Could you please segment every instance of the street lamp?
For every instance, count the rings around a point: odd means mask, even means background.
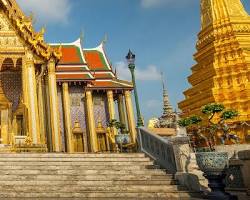
[[[134,87],[134,94],[136,106],[137,116],[137,127],[141,127],[144,126],[143,121],[141,115],[139,104],[138,96],[137,91],[135,79],[135,55],[130,51],[132,50],[129,50],[128,55],[126,57],[128,63],[128,67],[131,73],[133,85]]]

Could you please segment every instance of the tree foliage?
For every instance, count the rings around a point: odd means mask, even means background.
[[[111,128],[111,127],[115,128],[122,131],[120,132],[122,133],[128,133],[128,131],[126,131],[126,125],[120,122],[115,119],[113,119],[109,121],[107,125],[107,126]]]
[[[214,141],[215,135],[218,131],[222,132],[221,138],[221,143],[224,144],[226,139],[233,139],[237,141],[238,143],[238,137],[234,134],[230,133],[230,128],[228,125],[227,120],[229,120],[233,119],[239,115],[239,114],[236,110],[230,109],[226,109],[224,105],[222,104],[217,103],[213,103],[211,104],[205,105],[205,106],[201,108],[201,112],[205,115],[204,119],[199,116],[192,116],[179,120],[178,123],[181,127],[192,127],[194,131],[196,129],[195,134],[199,136],[200,138],[204,138],[209,145],[210,149],[213,150]],[[215,117],[216,115],[217,119],[217,122],[212,121]],[[204,136],[203,132],[207,134],[204,134],[209,136]]]

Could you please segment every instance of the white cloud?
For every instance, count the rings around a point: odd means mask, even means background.
[[[32,12],[34,14],[35,18],[39,24],[58,23],[64,23],[64,24],[68,22],[69,15],[71,10],[71,5],[70,0],[17,0],[18,4],[19,4],[26,14],[28,14]]]
[[[159,80],[161,79],[161,75],[156,66],[152,65],[151,65],[144,69],[142,69],[137,67],[135,71],[136,79],[136,80],[145,81],[154,81]],[[131,80],[131,76],[130,72],[126,63],[122,62],[119,62],[115,64],[119,78],[126,80]]]

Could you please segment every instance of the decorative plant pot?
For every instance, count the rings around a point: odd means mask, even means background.
[[[196,157],[197,163],[200,169],[200,170],[204,172],[203,176],[207,179],[208,179],[209,185],[207,185],[211,188],[211,192],[208,194],[208,198],[214,200],[237,200],[237,197],[225,192],[225,185],[223,181],[226,176],[226,170],[228,167],[228,153],[226,152],[198,152],[200,153],[196,153]]]
[[[131,141],[130,135],[128,134],[118,134],[115,136],[115,140],[117,144],[122,145],[129,144]]]

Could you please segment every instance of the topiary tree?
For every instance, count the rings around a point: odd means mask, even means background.
[[[126,129],[126,125],[120,122],[115,119],[113,119],[109,121],[107,125],[108,127],[112,128],[112,127],[117,129],[118,131],[119,129],[122,134],[127,134],[128,132]]]
[[[178,124],[183,127],[186,127],[192,130],[192,134],[196,136],[198,140],[203,139],[211,152],[212,150],[213,152],[214,148],[216,135],[219,131],[223,133],[221,134],[220,138],[221,144],[225,144],[226,139],[227,140],[232,140],[236,143],[240,142],[239,141],[239,138],[234,134],[230,132],[230,128],[228,125],[227,120],[230,120],[238,116],[238,112],[236,110],[230,109],[226,109],[224,105],[222,104],[217,103],[214,103],[206,105],[205,106],[201,108],[201,112],[204,114],[205,118],[202,118],[198,116],[192,116],[179,120]]]

